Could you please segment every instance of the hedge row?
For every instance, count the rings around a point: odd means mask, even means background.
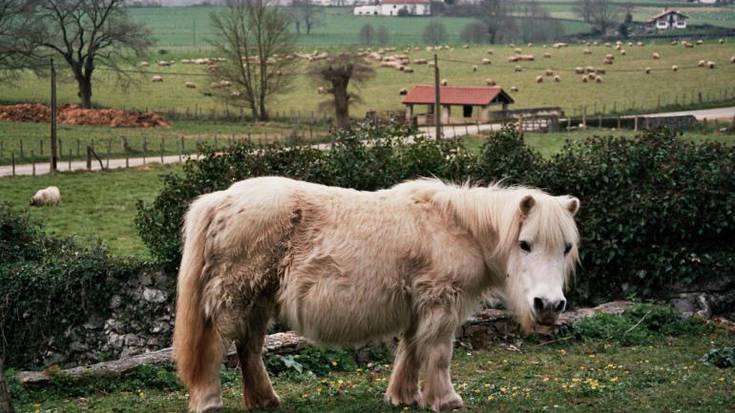
[[[582,207],[577,219],[582,234],[581,265],[572,296],[584,304],[634,294],[644,297],[655,296],[668,286],[712,279],[735,272],[735,150],[717,143],[692,144],[665,130],[645,132],[634,138],[593,137],[581,142],[569,143],[552,159],[545,159],[524,144],[523,137],[510,128],[489,136],[479,154],[468,151],[460,140],[418,141],[412,144],[402,144],[399,138],[413,132],[400,126],[380,127],[366,124],[352,132],[338,132],[332,150],[324,151],[305,146],[277,146],[257,147],[247,144],[238,145],[223,153],[216,153],[210,148],[201,160],[187,162],[182,173],[168,175],[161,193],[152,204],[138,204],[137,224],[141,236],[159,262],[170,271],[175,271],[180,259],[180,225],[187,205],[197,195],[226,188],[234,182],[250,177],[269,175],[282,175],[319,183],[368,190],[388,187],[404,180],[421,176],[434,176],[451,181],[502,182],[538,186],[556,194],[573,194],[581,199]]]
[[[109,315],[110,299],[124,282],[140,273],[144,264],[135,260],[111,257],[102,245],[82,247],[71,239],[61,239],[45,236],[36,224],[29,222],[26,216],[6,204],[0,203],[0,353],[4,355],[7,366],[27,366],[41,364],[45,351],[55,349],[67,349],[70,343],[69,329],[81,326],[93,314],[104,318]]]

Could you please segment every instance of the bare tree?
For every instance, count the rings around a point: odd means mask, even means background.
[[[609,28],[613,27],[618,23],[620,11],[619,7],[610,0],[578,0],[574,8],[576,14],[582,18],[586,22],[593,26],[594,30],[603,35],[606,33]]]
[[[488,38],[488,29],[486,24],[479,21],[474,21],[476,22],[469,23],[463,28],[460,34],[460,38],[463,42],[468,43],[485,43]]]
[[[504,0],[484,0],[480,5],[480,10],[478,13],[485,24],[487,28],[488,37],[489,42],[493,44],[501,41],[510,34],[516,32],[515,22],[512,13],[512,2]]]
[[[142,25],[133,22],[128,18],[123,0],[38,0],[35,8],[36,26],[38,30],[34,30],[34,42],[45,49],[61,56],[70,68],[78,86],[78,94],[84,107],[88,108],[92,106],[92,80],[95,69],[99,66],[105,67],[115,72],[118,78],[129,78],[121,68],[134,57],[144,55],[153,44],[150,31]]]
[[[447,32],[443,24],[436,20],[432,20],[425,28],[423,34],[423,39],[425,43],[432,45],[437,45],[446,41],[447,37]]]
[[[297,30],[299,32],[302,23],[308,36],[313,28],[323,25],[322,14],[322,9],[311,0],[295,0],[291,3],[294,10],[294,17]]]
[[[4,375],[4,370],[3,359],[0,355],[0,413],[12,413],[14,412],[7,387],[6,381]]]
[[[589,23],[591,20],[592,10],[592,6],[593,0],[577,0],[572,9],[576,15],[580,17],[584,22]]]
[[[331,56],[325,60],[311,66],[308,73],[319,85],[326,85],[325,92],[331,95],[331,99],[324,102],[320,105],[322,108],[333,107],[335,111],[336,123],[339,128],[346,128],[350,127],[349,106],[360,101],[359,95],[348,90],[350,82],[358,86],[362,85],[368,80],[374,77],[375,71],[363,58],[353,53],[343,53]]]
[[[295,61],[290,57],[295,41],[287,29],[290,22],[289,14],[283,8],[277,7],[268,0],[226,0],[226,9],[210,15],[216,38],[212,43],[227,60],[218,65],[211,73],[216,81],[225,80],[234,85],[234,90],[228,93],[223,91],[216,94],[232,104],[250,108],[253,118],[264,121],[269,119],[267,104],[272,97],[288,90],[293,76]]]
[[[30,41],[29,33],[33,30],[34,25],[32,13],[33,0],[1,0],[0,5],[0,81],[7,81],[15,78],[21,69],[33,68],[38,62],[36,58],[35,47]]]
[[[360,41],[363,45],[371,46],[375,40],[376,32],[373,26],[369,23],[365,23],[361,28],[359,33]]]
[[[382,46],[384,46],[388,44],[390,36],[388,31],[386,27],[382,25],[377,28],[376,37],[377,43]]]

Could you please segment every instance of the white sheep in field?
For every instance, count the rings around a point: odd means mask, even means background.
[[[552,57],[551,53],[547,52],[546,51],[543,55],[544,58],[550,58]]]
[[[447,86],[448,84],[448,83],[447,79],[442,79],[441,81],[441,85],[443,86]]]
[[[658,52],[654,52],[652,55],[652,59],[657,60],[659,60],[661,57],[659,53]]]
[[[31,200],[31,206],[44,206],[57,205],[61,200],[61,195],[58,187],[54,186],[50,186],[46,188],[38,191],[34,195]]]
[[[650,74],[651,70],[651,68],[650,67],[646,67],[645,69],[645,73],[648,74]]]
[[[519,88],[516,86],[511,86],[511,91],[514,92],[519,92]]]
[[[155,83],[158,82],[163,82],[163,77],[159,75],[154,75],[153,77],[152,75],[151,81]]]
[[[186,82],[185,83],[185,87],[191,89],[196,89],[197,87],[197,85],[195,83],[188,81]]]
[[[544,78],[543,75],[538,75],[536,78],[536,83],[543,83]]]
[[[486,85],[489,86],[494,86],[496,85],[496,81],[495,80],[490,78],[486,78],[485,81]]]
[[[554,77],[554,81],[556,82],[560,82],[561,81],[561,77],[559,75],[555,75]]]
[[[672,71],[676,72],[677,70],[678,72],[678,67],[677,65],[673,65],[672,67]]]
[[[715,62],[713,61],[707,61],[707,63],[706,64],[709,69],[714,69],[715,67]]]
[[[472,70],[473,68],[473,72],[477,72],[478,71],[478,67],[477,65],[473,65]]]

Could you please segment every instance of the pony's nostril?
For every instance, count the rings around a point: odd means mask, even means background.
[[[566,305],[566,301],[564,300],[560,300],[555,307],[555,312],[560,313],[564,310]]]
[[[545,304],[543,299],[539,298],[540,297],[535,297],[533,301],[533,305],[534,309],[537,313],[543,312]]]

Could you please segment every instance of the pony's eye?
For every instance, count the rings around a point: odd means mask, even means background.
[[[521,249],[527,252],[530,252],[531,250],[531,245],[529,242],[525,241],[520,241],[519,245]]]
[[[564,255],[566,255],[570,252],[572,248],[572,244],[571,243],[567,243],[565,244]]]

